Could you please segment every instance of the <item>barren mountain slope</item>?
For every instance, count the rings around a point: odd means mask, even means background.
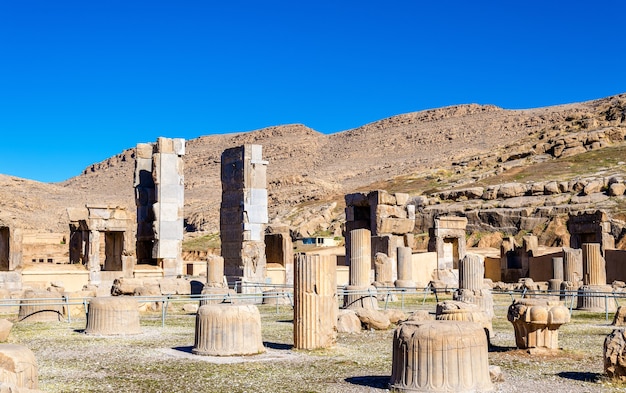
[[[263,153],[268,162],[268,185],[270,200],[270,217],[286,217],[293,208],[305,202],[340,199],[343,194],[359,189],[366,189],[373,183],[408,174],[434,171],[472,158],[485,170],[493,170],[494,163],[525,154],[543,140],[579,130],[626,126],[626,94],[589,102],[527,110],[505,110],[494,106],[464,105],[405,114],[378,121],[355,129],[330,135],[324,135],[302,125],[277,126],[245,133],[207,136],[187,141],[185,160],[186,204],[186,217],[189,229],[216,231],[219,225],[220,179],[220,155],[224,149],[246,143],[263,144]],[[80,175],[60,184],[44,184],[13,178],[3,178],[0,218],[11,216],[25,225],[47,231],[65,231],[67,227],[66,207],[98,203],[123,205],[134,211],[133,188],[134,152],[134,148],[89,167]]]

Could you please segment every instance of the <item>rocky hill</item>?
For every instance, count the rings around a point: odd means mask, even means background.
[[[466,195],[451,197],[445,191],[462,188],[483,187],[482,192],[497,183],[559,180],[566,181],[578,178],[599,176],[623,178],[626,167],[620,160],[607,162],[604,168],[589,164],[574,170],[562,170],[577,165],[573,158],[626,145],[626,94],[593,101],[527,110],[507,110],[489,105],[462,105],[399,115],[339,133],[326,135],[299,124],[277,126],[244,133],[206,136],[187,141],[185,164],[186,197],[185,213],[188,232],[217,232],[219,224],[220,182],[220,155],[224,149],[246,143],[262,144],[264,157],[268,160],[268,187],[271,219],[289,223],[297,235],[317,232],[341,232],[343,195],[354,191],[380,188],[427,196],[432,204],[462,203],[473,200]],[[22,227],[55,232],[66,231],[69,226],[65,208],[96,204],[123,205],[134,211],[133,173],[134,169],[134,147],[88,168],[81,175],[58,184],[47,184],[0,175],[0,221],[17,223]],[[525,167],[552,164],[554,168],[523,176],[515,178]],[[616,203],[614,209],[619,216],[623,205]]]

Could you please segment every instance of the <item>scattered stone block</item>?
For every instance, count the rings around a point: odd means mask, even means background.
[[[358,308],[354,310],[362,324],[366,329],[383,330],[389,329],[391,323],[389,319],[383,312],[376,310],[365,308]]]
[[[357,316],[354,310],[346,309],[348,310],[339,310],[337,322],[337,333],[356,333],[361,332],[362,328],[361,321]]]
[[[38,389],[38,366],[33,352],[28,348],[22,345],[12,344],[0,344],[0,380],[1,382],[15,385],[18,389],[22,388],[29,389]]]
[[[407,320],[407,316],[406,313],[402,312],[401,310],[393,309],[387,309],[385,310],[381,310],[381,311],[389,320],[392,324],[397,324],[400,322]]]
[[[603,348],[604,370],[609,378],[623,382],[626,382],[626,338],[624,335],[624,328],[614,329],[605,339]]]
[[[13,323],[6,319],[0,319],[0,342],[6,342],[13,326]]]

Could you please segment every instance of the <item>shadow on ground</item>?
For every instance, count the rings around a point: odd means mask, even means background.
[[[351,384],[368,387],[382,389],[388,389],[390,381],[390,376],[361,376],[355,377],[346,378],[345,381]]]
[[[508,346],[504,346],[490,345],[488,351],[491,352],[505,352],[514,351],[518,349],[515,347]]]
[[[279,343],[267,342],[263,342],[263,345],[268,348],[278,350],[289,350],[293,349],[293,345],[289,344]]]
[[[180,347],[177,347],[171,348],[177,351],[179,351],[191,354],[192,352],[193,346],[184,346]]]
[[[563,372],[556,373],[559,377],[569,379],[580,381],[589,382],[594,382],[594,383],[598,381],[602,375],[598,373],[588,372],[567,371]]]

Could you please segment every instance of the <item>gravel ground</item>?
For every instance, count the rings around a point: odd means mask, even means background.
[[[84,335],[85,320],[75,320],[71,323],[17,323],[8,341],[25,345],[33,350],[38,360],[40,388],[47,392],[327,392],[387,392],[390,375],[393,329],[385,331],[364,331],[359,334],[339,334],[336,348],[326,350],[300,351],[292,350],[292,310],[288,307],[259,306],[262,314],[263,337],[267,351],[264,355],[229,358],[204,357],[191,354],[193,344],[195,316],[175,308],[170,310],[164,328],[158,315],[142,314],[142,334],[132,336],[107,338]],[[604,315],[574,312],[572,322],[560,328],[560,351],[546,354],[530,354],[526,351],[516,349],[512,326],[505,317],[510,298],[502,297],[496,301],[496,317],[493,322],[495,334],[489,356],[490,364],[501,367],[505,380],[494,384],[496,392],[531,392],[539,390],[558,392],[626,392],[626,386],[612,383],[603,376],[602,344],[606,335],[612,331]],[[434,310],[434,300],[422,305],[420,298],[412,303],[406,298],[404,312],[420,309]]]

